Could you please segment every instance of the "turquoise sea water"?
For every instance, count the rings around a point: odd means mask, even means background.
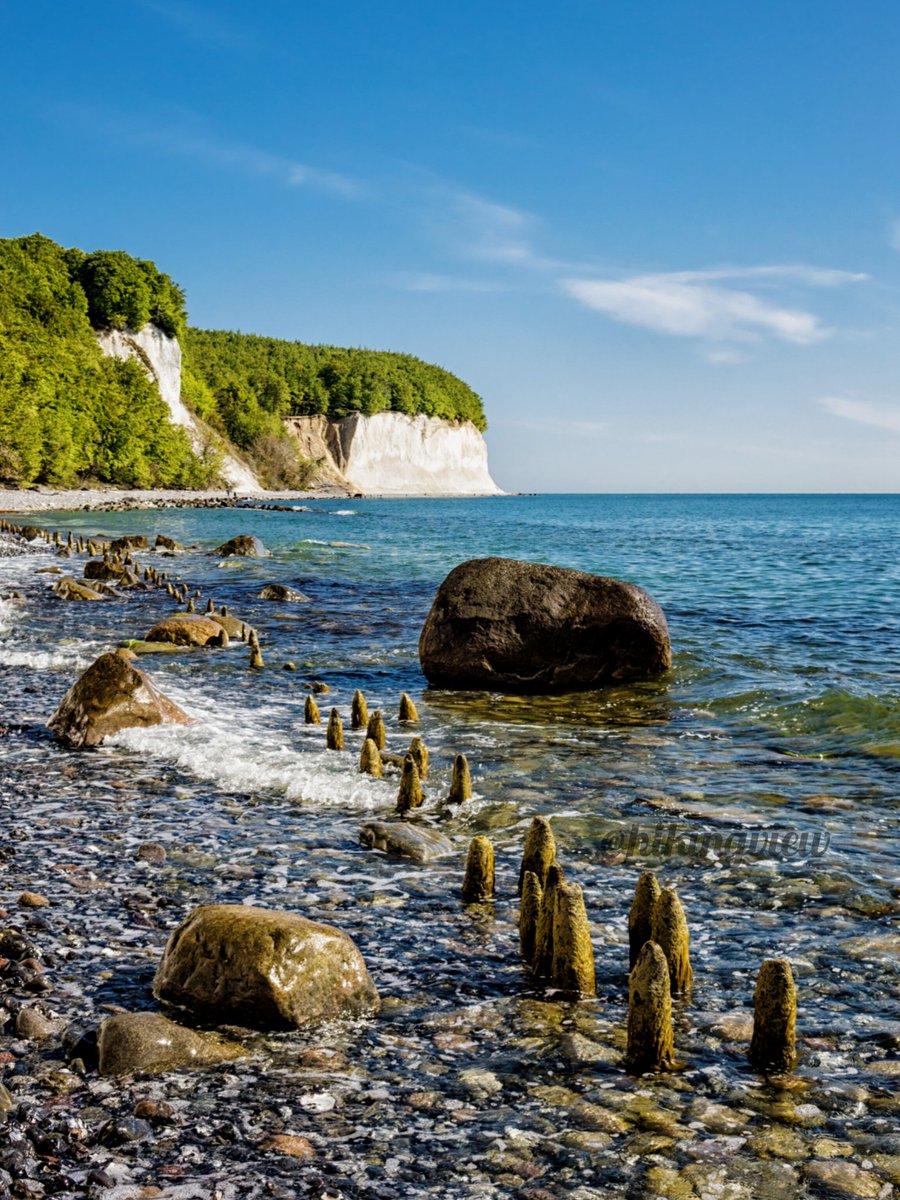
[[[888,1184],[887,1167],[862,1167],[876,1153],[898,1156],[896,1078],[879,1065],[900,1049],[898,973],[900,726],[900,496],[536,496],[465,500],[349,500],[308,502],[303,511],[217,510],[41,515],[42,525],[106,536],[163,532],[200,549],[171,559],[137,556],[176,573],[258,628],[267,667],[250,673],[244,648],[142,661],[160,687],[198,719],[194,727],[126,733],[95,755],[72,755],[57,748],[41,727],[72,678],[103,648],[146,632],[165,605],[158,592],[97,605],[64,604],[48,597],[47,558],[0,560],[0,586],[23,589],[27,604],[4,607],[0,649],[4,719],[22,724],[20,740],[4,745],[8,787],[22,805],[34,802],[36,762],[45,820],[76,811],[100,831],[97,868],[117,880],[134,845],[151,837],[171,848],[170,862],[155,883],[168,897],[139,951],[125,938],[113,998],[129,1007],[148,1006],[146,965],[178,916],[206,898],[283,905],[341,925],[359,942],[392,1014],[344,1039],[344,1051],[390,1091],[380,1118],[399,1138],[392,1182],[408,1194],[454,1195],[474,1180],[506,1191],[487,1159],[510,1125],[529,1133],[528,1160],[565,1182],[637,1187],[656,1163],[638,1140],[661,1123],[675,1124],[656,1153],[667,1170],[713,1163],[736,1188],[764,1176],[767,1195],[815,1192],[823,1136],[847,1143],[846,1162]],[[417,664],[417,638],[439,580],[461,560],[493,554],[561,564],[640,583],[668,615],[674,670],[660,680],[569,697],[525,698],[428,690]],[[359,848],[360,820],[390,815],[398,780],[371,781],[355,772],[359,735],[344,756],[325,751],[323,730],[301,724],[307,681],[328,683],[322,702],[347,714],[355,687],[387,715],[389,749],[402,750],[411,735],[393,720],[402,690],[414,696],[433,761],[424,813],[457,845],[456,857],[422,869]],[[676,1041],[689,1066],[678,1076],[635,1084],[619,1066],[627,996],[627,910],[637,873],[650,865],[680,893],[691,928],[696,989],[676,1010]],[[567,873],[584,887],[595,940],[599,1001],[567,1008],[528,979],[516,954],[514,882],[525,829],[538,812],[551,818]],[[746,1068],[742,1043],[715,1032],[717,1015],[747,1012],[760,961],[776,954],[790,957],[800,990],[801,1085],[787,1091],[764,1084]],[[472,1110],[463,1143],[422,1128],[420,1153],[446,1176],[426,1181],[403,1146],[411,1122],[408,1095],[426,1093]],[[462,910],[457,898],[467,840],[480,832],[493,837],[498,855],[498,900],[489,911]],[[606,1106],[621,1123],[591,1150],[579,1149],[579,1118],[554,1089],[563,1085],[578,1100]],[[477,798],[465,812],[439,813],[454,754],[469,756]],[[222,560],[207,552],[236,533],[255,533],[273,553],[263,560]],[[270,580],[300,589],[309,604],[270,604],[255,597]],[[460,1080],[473,1068],[490,1070],[502,1086],[478,1098]],[[774,1128],[800,1140],[795,1159],[759,1149]],[[31,859],[37,888],[54,886],[54,850]],[[291,1104],[280,1041],[268,1087]],[[705,1115],[710,1103],[740,1114],[725,1132]],[[570,1051],[576,1031],[601,1049],[585,1063]],[[115,919],[99,905],[93,920],[100,937]],[[86,962],[80,1005],[96,1005]],[[65,838],[56,855],[87,854]],[[646,1116],[647,1095],[667,1119]],[[548,1123],[561,1133],[550,1148]]]

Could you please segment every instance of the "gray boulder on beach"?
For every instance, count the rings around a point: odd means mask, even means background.
[[[183,1007],[197,1016],[263,1028],[298,1027],[314,1021],[374,1013],[380,1006],[380,1000],[359,950],[348,936],[337,928],[308,920],[298,914],[249,906],[220,904],[199,907],[170,935],[152,987],[157,999]]]
[[[656,601],[643,589],[635,585],[566,568],[494,557],[468,561],[455,568],[440,586],[420,636],[419,651],[422,669],[430,684],[450,688],[488,689],[524,693],[576,691],[652,677],[671,667],[671,650],[666,618]]]
[[[104,738],[125,728],[153,726],[159,724],[188,724],[191,720],[182,709],[159,691],[145,674],[134,666],[129,651],[102,654],[68,690],[48,723],[48,727],[63,741],[74,748],[88,748],[98,745]]]

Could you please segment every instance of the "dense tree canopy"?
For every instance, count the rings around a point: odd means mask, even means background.
[[[357,411],[367,414],[389,411],[471,421],[480,429],[486,428],[481,400],[465,383],[443,369],[405,354],[311,345],[231,332],[209,332],[187,328],[183,290],[153,264],[122,252],[64,249],[39,233],[24,238],[0,240],[0,482],[71,484],[82,478],[130,486],[201,486],[211,481],[216,466],[198,461],[184,430],[169,423],[167,406],[140,363],[103,357],[94,334],[97,329],[141,329],[149,322],[181,340],[184,353],[182,389],[183,400],[206,425],[240,449],[262,481],[272,486],[301,486],[309,465],[298,459],[294,441],[285,434],[284,416],[321,413],[336,419]]]
[[[67,485],[86,478],[126,486],[203,486],[210,472],[196,459],[184,430],[170,425],[168,410],[157,389],[137,363],[104,358],[97,343],[91,317],[102,326],[139,327],[151,316],[173,331],[184,326],[182,293],[150,263],[141,263],[120,252],[89,255],[65,250],[39,234],[0,242],[0,481],[15,484],[45,483]]]

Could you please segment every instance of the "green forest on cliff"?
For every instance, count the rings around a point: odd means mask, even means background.
[[[183,290],[152,263],[121,252],[65,249],[40,234],[0,241],[0,482],[16,485],[39,483],[62,485],[93,481],[136,487],[202,487],[216,483],[220,447],[236,446],[264,483],[273,486],[301,487],[309,472],[283,428],[284,416],[321,413],[336,419],[357,411],[367,414],[390,411],[472,421],[480,429],[486,428],[480,397],[451,373],[410,356],[387,352],[317,346],[237,333],[204,331],[188,328]],[[104,357],[96,341],[96,329],[139,329],[150,322],[180,340],[183,352],[182,397],[207,436],[198,454],[184,430],[169,423],[167,407],[139,362]]]

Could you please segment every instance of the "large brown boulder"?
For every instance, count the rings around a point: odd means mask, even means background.
[[[53,590],[56,596],[62,599],[73,601],[100,601],[104,600],[104,595],[97,590],[79,582],[71,577],[65,575],[55,585]]]
[[[215,1034],[198,1032],[179,1025],[158,1013],[148,1012],[122,1012],[107,1018],[101,1024],[98,1037],[99,1067],[101,1075],[122,1075],[140,1073],[158,1073],[194,1067],[199,1068],[233,1060],[246,1054],[242,1047]]]
[[[381,1004],[359,950],[348,936],[334,927],[314,922],[293,913],[241,905],[209,905],[196,909],[170,936],[154,980],[153,991],[157,999],[181,1006],[201,1017],[265,1028],[300,1026],[312,1021],[373,1013]]]
[[[47,725],[59,738],[76,748],[96,746],[107,736],[126,728],[151,726],[164,723],[188,724],[190,720],[186,713],[157,689],[143,672],[137,669],[124,653],[104,653],[91,665],[66,693]]]
[[[197,614],[183,613],[174,613],[162,619],[148,632],[143,640],[149,642],[168,643],[181,646],[204,646],[218,640],[221,627],[213,618]]]
[[[661,608],[646,591],[636,585],[565,568],[496,557],[468,561],[455,568],[441,584],[420,636],[419,651],[422,670],[431,684],[440,687],[486,689],[525,693],[574,691],[650,677],[672,666],[667,622]]]
[[[232,556],[262,557],[270,554],[259,539],[251,535],[238,535],[217,548],[213,553],[221,557]]]

